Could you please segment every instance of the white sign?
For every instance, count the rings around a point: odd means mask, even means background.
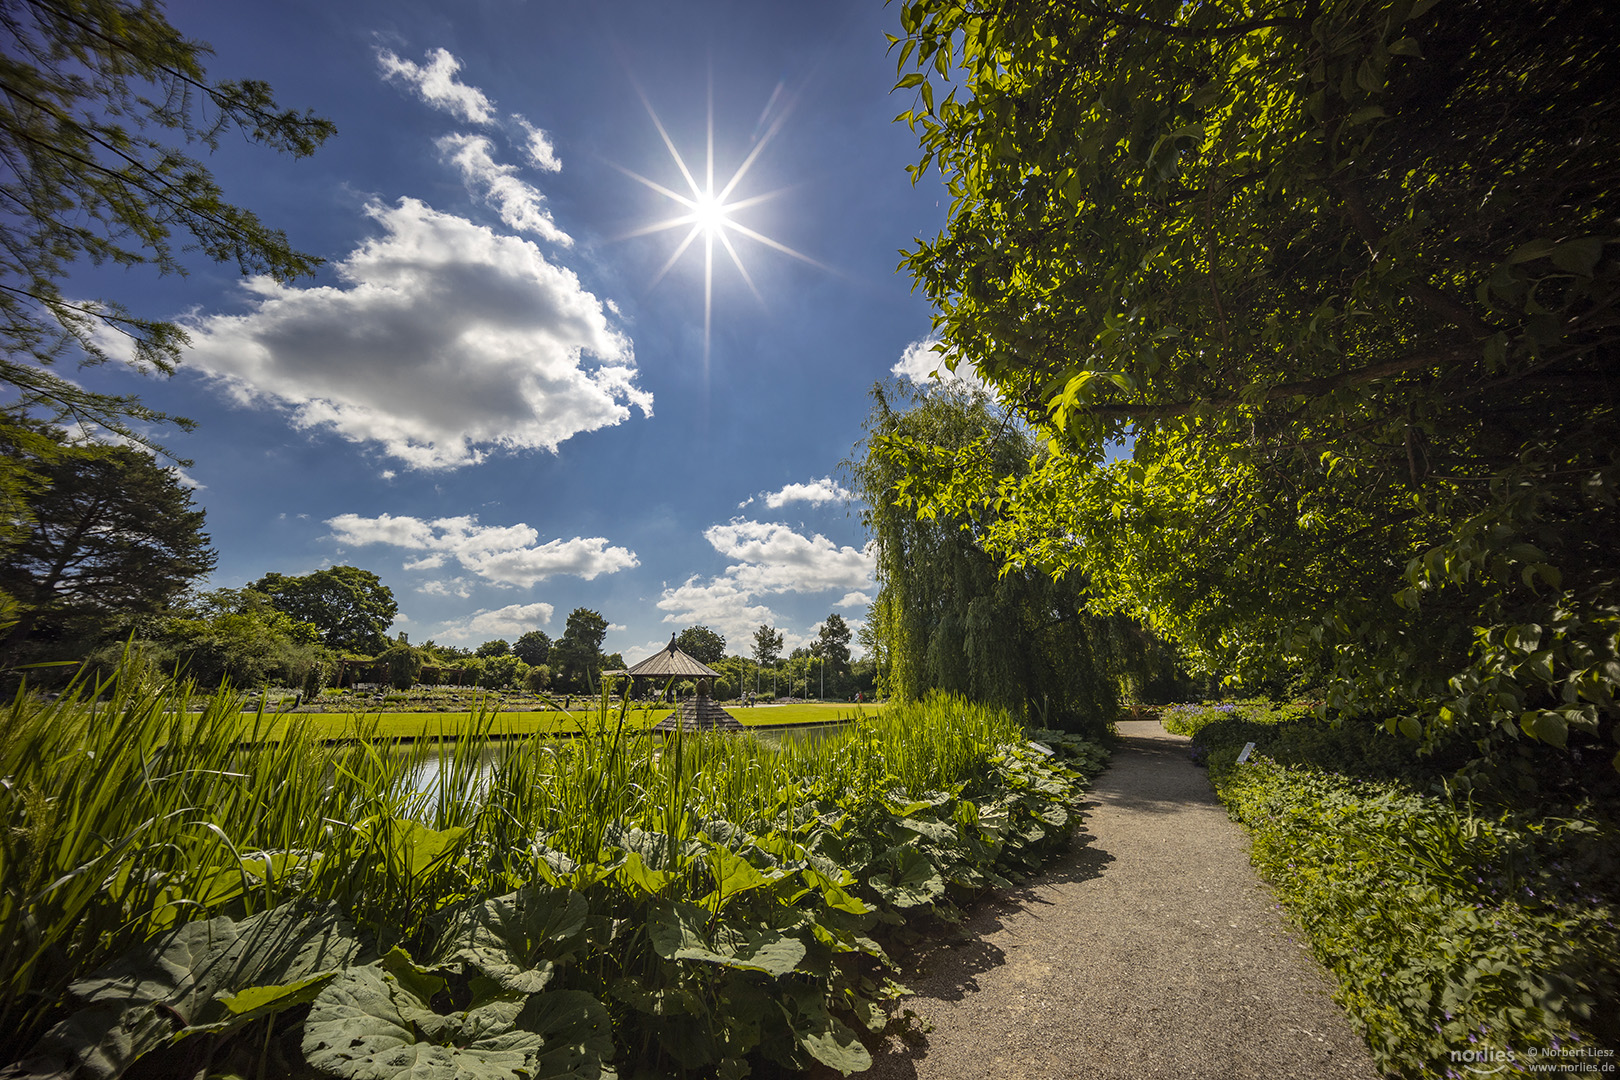
[[[1236,760],[1237,765],[1246,763],[1251,753],[1255,748],[1256,744],[1253,742],[1248,742],[1245,746]]]
[[[1053,749],[1039,742],[1030,741],[1028,745],[1032,748],[1044,755],[1049,756],[1055,754]]]

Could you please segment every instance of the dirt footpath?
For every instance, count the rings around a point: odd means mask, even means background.
[[[1174,1077],[1326,1080],[1378,1077],[1369,1054],[1329,995],[1329,978],[1305,949],[1248,863],[1248,839],[1215,799],[1205,773],[1187,760],[1187,739],[1166,734],[1156,721],[1121,722],[1123,744],[1092,790],[1084,827],[1070,851],[1025,889],[984,905],[968,923],[972,939],[914,952],[903,981],[919,993],[901,1001],[933,1025],[917,1046],[893,1040],[864,1076],[870,1080],[968,1080]]]

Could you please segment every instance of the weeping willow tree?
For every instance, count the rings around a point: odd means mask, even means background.
[[[921,393],[891,382],[874,386],[865,437],[849,467],[865,506],[861,515],[876,543],[879,592],[869,612],[870,638],[877,647],[881,689],[895,698],[914,701],[934,689],[963,693],[979,701],[1005,706],[1044,726],[1080,729],[1105,724],[1118,710],[1120,685],[1130,659],[1140,653],[1124,620],[1085,614],[1081,581],[1055,579],[1038,569],[1000,562],[986,552],[979,539],[992,522],[992,510],[920,516],[908,508],[907,489],[916,477],[915,447],[927,445],[951,452],[978,443],[996,458],[990,465],[1006,476],[1025,472],[1037,449],[1023,426],[996,411],[986,396],[952,383]]]

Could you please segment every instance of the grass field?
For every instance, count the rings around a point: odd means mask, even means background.
[[[265,719],[271,723],[266,738],[277,739],[293,726],[320,740],[356,736],[362,728],[380,738],[434,738],[459,732],[465,728],[467,713],[434,713],[368,712],[355,714],[299,713]],[[727,709],[744,726],[827,723],[859,715],[874,716],[878,710],[869,705],[859,707],[846,703],[809,703]],[[527,712],[502,712],[491,717],[489,732],[497,736],[528,735],[540,732],[576,732],[581,724],[594,722],[594,712],[550,710]],[[627,728],[651,727],[669,714],[669,709],[645,710],[632,708],[625,719]],[[244,717],[244,727],[251,727],[254,720]]]

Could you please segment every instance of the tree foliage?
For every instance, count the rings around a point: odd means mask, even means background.
[[[1557,745],[1614,731],[1620,677],[1617,530],[1615,301],[1620,294],[1617,11],[1571,1],[1397,0],[1184,6],[1162,0],[976,3],[906,0],[895,46],[922,152],[914,176],[937,164],[953,196],[947,232],[909,252],[904,263],[935,304],[944,359],[971,362],[1003,400],[1051,438],[1050,451],[1026,474],[998,468],[988,445],[886,447],[906,476],[899,495],[925,514],[999,508],[984,545],[1012,563],[1083,576],[1102,607],[1133,613],[1173,639],[1202,670],[1247,677],[1302,666],[1328,680],[1328,704],[1342,715],[1375,714],[1412,735],[1461,730],[1487,750],[1524,735]],[[1133,461],[1104,465],[1110,443],[1134,439]]]
[[[836,613],[831,613],[823,623],[811,648],[811,654],[819,658],[836,672],[843,672],[849,666],[852,632],[845,620]]]
[[[240,688],[275,684],[319,690],[335,670],[334,657],[319,644],[320,631],[310,623],[301,621],[276,608],[268,596],[250,589],[218,589],[187,598],[152,629],[153,644],[161,651],[162,666],[204,686],[217,686],[225,682]]]
[[[1041,570],[1001,563],[981,540],[999,522],[994,511],[983,507],[915,514],[899,494],[911,479],[891,449],[896,445],[949,455],[973,445],[993,455],[996,469],[1015,476],[1024,471],[1033,448],[1024,429],[1009,417],[996,415],[983,394],[940,388],[924,395],[876,386],[864,455],[850,464],[855,483],[866,505],[861,515],[876,544],[879,591],[869,618],[881,663],[880,687],[898,700],[917,701],[936,689],[1017,710],[1045,726],[1079,728],[1107,724],[1117,711],[1122,655],[1117,645],[1123,620],[1087,615],[1077,577],[1059,581]]]
[[[484,659],[507,655],[512,653],[509,643],[504,639],[496,639],[482,643],[475,648],[475,655]]]
[[[600,613],[590,609],[580,607],[573,610],[568,617],[562,637],[552,646],[550,660],[554,681],[567,690],[586,690],[592,685],[602,665],[601,646],[608,629],[608,622]]]
[[[674,639],[676,646],[698,661],[711,666],[718,662],[725,654],[725,638],[705,625],[696,625],[685,629]]]
[[[63,445],[59,431],[19,421],[20,430],[46,434],[56,445],[44,459],[21,456],[14,441],[4,441],[5,457],[22,462],[33,480],[28,531],[14,546],[0,552],[0,589],[19,604],[19,618],[4,643],[10,654],[44,621],[59,630],[93,637],[141,615],[157,612],[215,565],[216,556],[203,529],[205,512],[194,506],[191,492],[172,469],[160,466],[149,452],[135,448],[97,444]]]
[[[761,624],[756,630],[753,636],[753,658],[760,666],[769,666],[774,664],[780,656],[785,641],[782,633],[767,625]]]
[[[551,638],[542,631],[533,630],[523,633],[512,646],[511,651],[528,665],[538,665],[546,663],[552,646]]]
[[[176,323],[136,315],[115,301],[63,294],[62,283],[76,262],[151,267],[161,275],[186,272],[177,246],[282,282],[312,273],[321,261],[293,250],[284,234],[263,224],[251,211],[229,204],[208,168],[181,149],[189,143],[213,150],[227,133],[303,158],[336,131],[330,121],[279,106],[262,81],[211,81],[202,65],[210,48],[187,38],[167,22],[158,3],[123,0],[17,0],[0,5],[0,203],[0,381],[23,408],[113,430],[140,443],[145,437],[125,422],[168,419],[128,397],[90,392],[51,368],[65,354],[91,364],[126,355],[138,368],[172,372],[188,339]]]
[[[325,645],[330,649],[374,656],[390,645],[385,633],[397,613],[397,604],[391,591],[375,573],[350,566],[335,566],[300,576],[289,576],[272,572],[251,584],[250,588],[269,596],[275,607],[296,619],[312,624],[320,630]]]

